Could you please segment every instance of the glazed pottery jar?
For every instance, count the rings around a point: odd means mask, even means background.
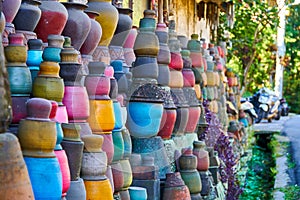
[[[184,81],[182,72],[179,70],[170,69],[170,79],[169,84],[170,88],[182,88],[184,84]]]
[[[124,153],[123,158],[125,159],[130,158],[130,157],[132,153],[132,143],[131,139],[130,134],[127,128],[125,128],[120,131],[122,131],[122,135],[124,143]]]
[[[112,134],[111,132],[109,133],[104,133],[102,132],[101,136],[103,136],[104,140],[102,147],[102,149],[105,153],[106,151],[108,163],[110,165],[112,162],[114,154],[114,146]]]
[[[26,66],[27,54],[26,46],[24,44],[24,35],[21,33],[13,33],[8,36],[9,42],[9,46],[6,46],[4,49],[6,60],[10,66]]]
[[[78,60],[79,52],[72,47],[71,44],[72,42],[71,37],[67,36],[65,36],[64,39],[63,48],[60,53],[61,61],[61,62],[68,63],[76,63],[80,62]]]
[[[124,154],[124,141],[122,136],[122,132],[118,130],[119,131],[115,130],[117,131],[114,130],[112,133],[112,137],[114,146],[114,151],[113,162],[114,162],[118,161],[122,159]]]
[[[28,96],[11,96],[11,100],[12,114],[12,119],[11,123],[13,124],[17,124],[21,121],[19,120],[26,118],[27,114],[26,106],[26,102],[28,101],[30,97]]]
[[[12,23],[19,9],[21,4],[21,0],[14,0],[12,1],[3,1],[2,6],[2,10],[5,16],[5,21],[9,23]]]
[[[0,135],[0,152],[1,150],[0,159],[2,164],[0,166],[0,173],[4,175],[0,178],[0,186],[1,198],[6,199],[23,199],[30,200],[34,199],[34,195],[32,189],[32,187],[27,169],[27,168],[23,159],[22,152],[18,140],[16,136],[10,133],[4,133]]]
[[[43,45],[42,40],[38,39],[29,39],[27,43],[28,44],[27,59],[26,63],[31,72],[32,82],[34,82],[34,80],[38,73],[41,62],[43,61],[42,56],[43,53],[42,46]]]
[[[59,74],[61,78],[63,78],[65,87],[66,86],[81,86],[82,84],[83,75],[82,72],[83,67],[82,64],[78,63],[72,63],[62,62],[58,65],[60,66]]]
[[[123,46],[129,34],[132,27],[132,20],[130,16],[131,13],[133,12],[132,9],[128,8],[123,8],[117,7],[118,12],[119,14],[118,21],[116,29],[114,33],[114,36],[110,44],[110,45]]]
[[[181,170],[183,171],[180,171],[181,176],[184,181],[185,184],[188,188],[191,195],[192,197],[195,194],[199,194],[201,192],[202,186],[200,175],[196,169],[188,171]]]
[[[34,32],[36,33],[38,38],[43,40],[44,43],[48,42],[47,41],[48,35],[61,35],[62,32],[66,24],[68,17],[68,13],[66,9],[61,3],[56,0],[42,0],[40,5],[39,8],[40,8],[42,12],[41,17],[36,27]]]
[[[23,0],[18,12],[13,21],[13,23],[15,26],[16,30],[20,30],[29,31],[33,32],[37,25],[41,17],[41,11],[39,7],[39,5],[42,3],[38,0]]]
[[[30,98],[26,103],[27,115],[27,119],[35,120],[48,121],[50,120],[49,117],[52,107],[52,106],[51,102],[45,99],[39,98]]]
[[[139,32],[139,33],[136,38],[134,45],[134,52],[136,56],[152,56],[157,57],[159,50],[159,42],[157,36],[152,32]]]
[[[83,11],[89,16],[91,22],[91,26],[90,30],[86,39],[82,45],[80,49],[81,54],[88,55],[92,55],[100,41],[102,36],[102,28],[100,24],[94,19],[98,16],[99,16],[99,13],[97,12],[87,10]]]
[[[129,190],[130,198],[132,200],[146,200],[147,198],[147,192],[146,188],[142,187],[132,186],[127,190]]]
[[[158,75],[158,67],[157,60],[155,57],[145,56],[138,56],[135,61],[132,67],[131,71],[134,78],[150,78],[157,79]]]
[[[103,30],[101,40],[99,44],[101,46],[108,46],[110,43],[117,26],[119,16],[118,14],[118,10],[111,4],[111,0],[89,0],[87,10],[89,10],[94,11],[99,13],[99,16],[96,17],[96,21],[100,24]],[[109,19],[111,20],[106,20]]]
[[[130,67],[135,60],[135,58],[136,58],[134,53],[133,48],[137,34],[138,34],[138,32],[136,28],[132,28],[129,32],[129,33],[126,40],[125,40],[123,48],[124,52],[124,56],[126,64]]]
[[[8,78],[10,85],[10,91],[13,96],[29,96],[32,90],[32,80],[30,71],[28,67],[22,66],[7,66]]]
[[[197,165],[197,158],[194,154],[193,156],[193,149],[190,147],[186,147],[188,148],[183,148],[181,152],[182,152],[181,156],[179,158],[179,167],[180,171],[183,170],[192,170],[196,169]]]
[[[88,96],[89,94],[89,99],[94,100],[109,100],[110,82],[110,78],[104,75],[90,73],[85,79],[85,87],[87,88]]]
[[[188,200],[191,199],[188,187],[185,184],[179,172],[174,172],[176,173],[170,173],[166,174],[166,179],[165,186],[163,194],[163,199],[170,199],[179,200],[184,199]]]
[[[128,189],[132,183],[133,178],[131,165],[130,164],[129,159],[123,159],[119,161],[121,162],[120,163],[124,179],[124,182],[122,188],[123,191]]]
[[[78,180],[71,181],[70,183],[70,187],[67,193],[66,198],[67,199],[72,199],[85,200],[86,198],[86,192],[85,185],[82,178],[78,178]]]
[[[96,181],[85,180],[84,183],[86,191],[86,199],[90,199],[107,200],[113,200],[114,198],[113,199],[112,187],[108,179],[104,179],[106,180]]]
[[[66,8],[68,12],[68,19],[62,33],[62,35],[71,37],[72,45],[77,50],[79,50],[86,39],[89,33],[91,26],[91,22],[89,17],[83,12],[85,8],[89,7],[85,5],[85,4],[73,2],[63,2],[63,4]]]
[[[90,113],[90,108],[88,100],[88,95],[85,87],[79,86],[66,86],[64,96],[62,101],[63,103],[66,107],[69,121],[78,122],[83,122],[89,117]]]
[[[24,157],[25,162],[27,167],[30,178],[31,183],[34,194],[35,199],[61,199],[62,193],[62,176],[60,168],[59,163],[56,157],[52,158],[38,158]]]
[[[124,186],[124,175],[122,171],[122,167],[119,161],[117,162],[112,162],[111,166],[112,168],[112,173],[113,177],[114,187],[115,192],[117,192],[121,191],[123,186]]]
[[[177,52],[171,52],[171,60],[169,64],[169,67],[176,70],[181,70],[183,67],[183,62],[181,54]]]
[[[195,141],[193,142],[194,150],[193,148],[193,153],[197,158],[198,161],[197,168],[200,171],[207,171],[210,165],[208,152],[205,150],[206,144],[205,146],[205,142],[201,141]]]

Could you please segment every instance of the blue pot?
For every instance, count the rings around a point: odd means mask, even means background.
[[[138,138],[147,138],[151,137],[156,136],[159,130],[161,120],[163,112],[163,105],[159,103],[145,102],[129,102],[127,106],[128,113],[127,122],[127,126],[131,135]]]
[[[19,66],[11,66],[7,67],[9,83],[10,83],[10,90],[12,95],[15,96],[28,96],[28,94],[30,94],[32,90],[32,80],[30,70],[27,68],[29,67]]]
[[[56,47],[46,47],[43,52],[42,57],[44,61],[60,62],[61,61],[60,52],[61,54],[61,49]]]
[[[113,104],[114,113],[115,117],[115,123],[114,130],[120,130],[123,126],[122,121],[122,117],[121,106],[119,102],[118,101],[114,101]]]
[[[38,50],[28,50],[27,53],[27,59],[26,63],[28,67],[32,66],[36,66],[39,67],[39,66],[43,60],[42,56],[43,52],[44,51]]]
[[[24,157],[25,162],[27,166],[28,171],[34,194],[35,199],[38,200],[59,200],[61,199],[62,191],[62,175],[60,169],[59,163],[56,157],[54,158],[40,158]]]
[[[128,190],[129,190],[130,198],[132,200],[146,200],[147,198],[147,192],[146,188],[140,187],[131,186]]]

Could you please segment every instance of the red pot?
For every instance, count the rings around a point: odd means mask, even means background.
[[[68,117],[69,121],[76,122],[84,122],[89,116],[89,110],[90,110],[89,106],[88,95],[85,87],[79,86],[66,86],[63,100],[62,100],[67,109]]]
[[[227,79],[229,87],[235,86],[234,85],[234,78],[230,77],[227,77]]]
[[[61,35],[62,32],[66,24],[68,17],[68,13],[65,7],[57,0],[51,0],[47,1],[40,1],[43,3],[38,7],[41,9],[42,13],[41,17],[34,32],[36,33],[38,38],[43,40],[46,44],[48,35],[52,34],[57,35]]]
[[[57,150],[59,151],[54,151],[58,160],[62,176],[62,197],[65,197],[70,186],[70,172],[69,168],[68,159],[66,154],[64,150]]]
[[[170,139],[173,131],[174,126],[176,119],[177,114],[176,109],[166,109],[166,107],[163,111],[163,113],[160,126],[160,131],[158,132],[158,136],[161,136],[162,139]]]
[[[88,75],[85,80],[85,87],[87,88],[88,96],[89,94],[89,99],[95,100],[95,99],[99,100],[110,99],[108,95],[109,95],[110,87],[110,78],[104,75],[100,75],[95,74],[91,75]]]
[[[196,68],[199,68],[203,66],[202,56],[201,52],[192,52],[194,51],[190,52],[190,57],[192,61],[192,66]]]
[[[201,110],[199,106],[195,106],[197,107],[189,107],[189,115],[187,125],[185,129],[186,134],[187,133],[191,133],[195,132],[195,130],[197,126],[198,120],[200,116],[201,112]]]
[[[95,50],[97,47],[99,42],[100,42],[102,34],[102,28],[100,24],[95,20],[96,16],[100,16],[99,15],[97,12],[89,11],[86,10],[85,13],[89,16],[91,23],[91,28],[86,39],[80,49],[81,54],[92,55],[92,54]]]
[[[191,69],[187,68],[185,70],[185,67],[182,71],[184,82],[184,87],[194,87],[195,83],[195,77],[194,73]]]
[[[169,65],[170,68],[177,70],[181,70],[183,67],[183,62],[182,57],[180,53],[181,52],[171,52],[171,61]]]

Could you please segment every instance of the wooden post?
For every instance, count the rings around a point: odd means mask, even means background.
[[[158,23],[160,24],[164,22],[163,17],[163,10],[164,0],[158,0]]]

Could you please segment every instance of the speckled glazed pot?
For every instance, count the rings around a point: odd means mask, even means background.
[[[68,13],[66,9],[61,3],[56,0],[52,0],[48,1],[49,0],[44,0],[40,2],[43,3],[38,7],[41,9],[42,13],[41,17],[38,24],[37,25],[34,32],[36,32],[38,38],[43,40],[46,44],[48,35],[52,34],[57,35],[61,35],[62,32],[64,28],[68,18]]]
[[[176,173],[170,173],[166,175],[166,181],[164,190],[163,195],[163,199],[182,200],[182,199],[189,200],[191,199],[189,190],[187,186],[185,185],[179,172],[174,172]]]

